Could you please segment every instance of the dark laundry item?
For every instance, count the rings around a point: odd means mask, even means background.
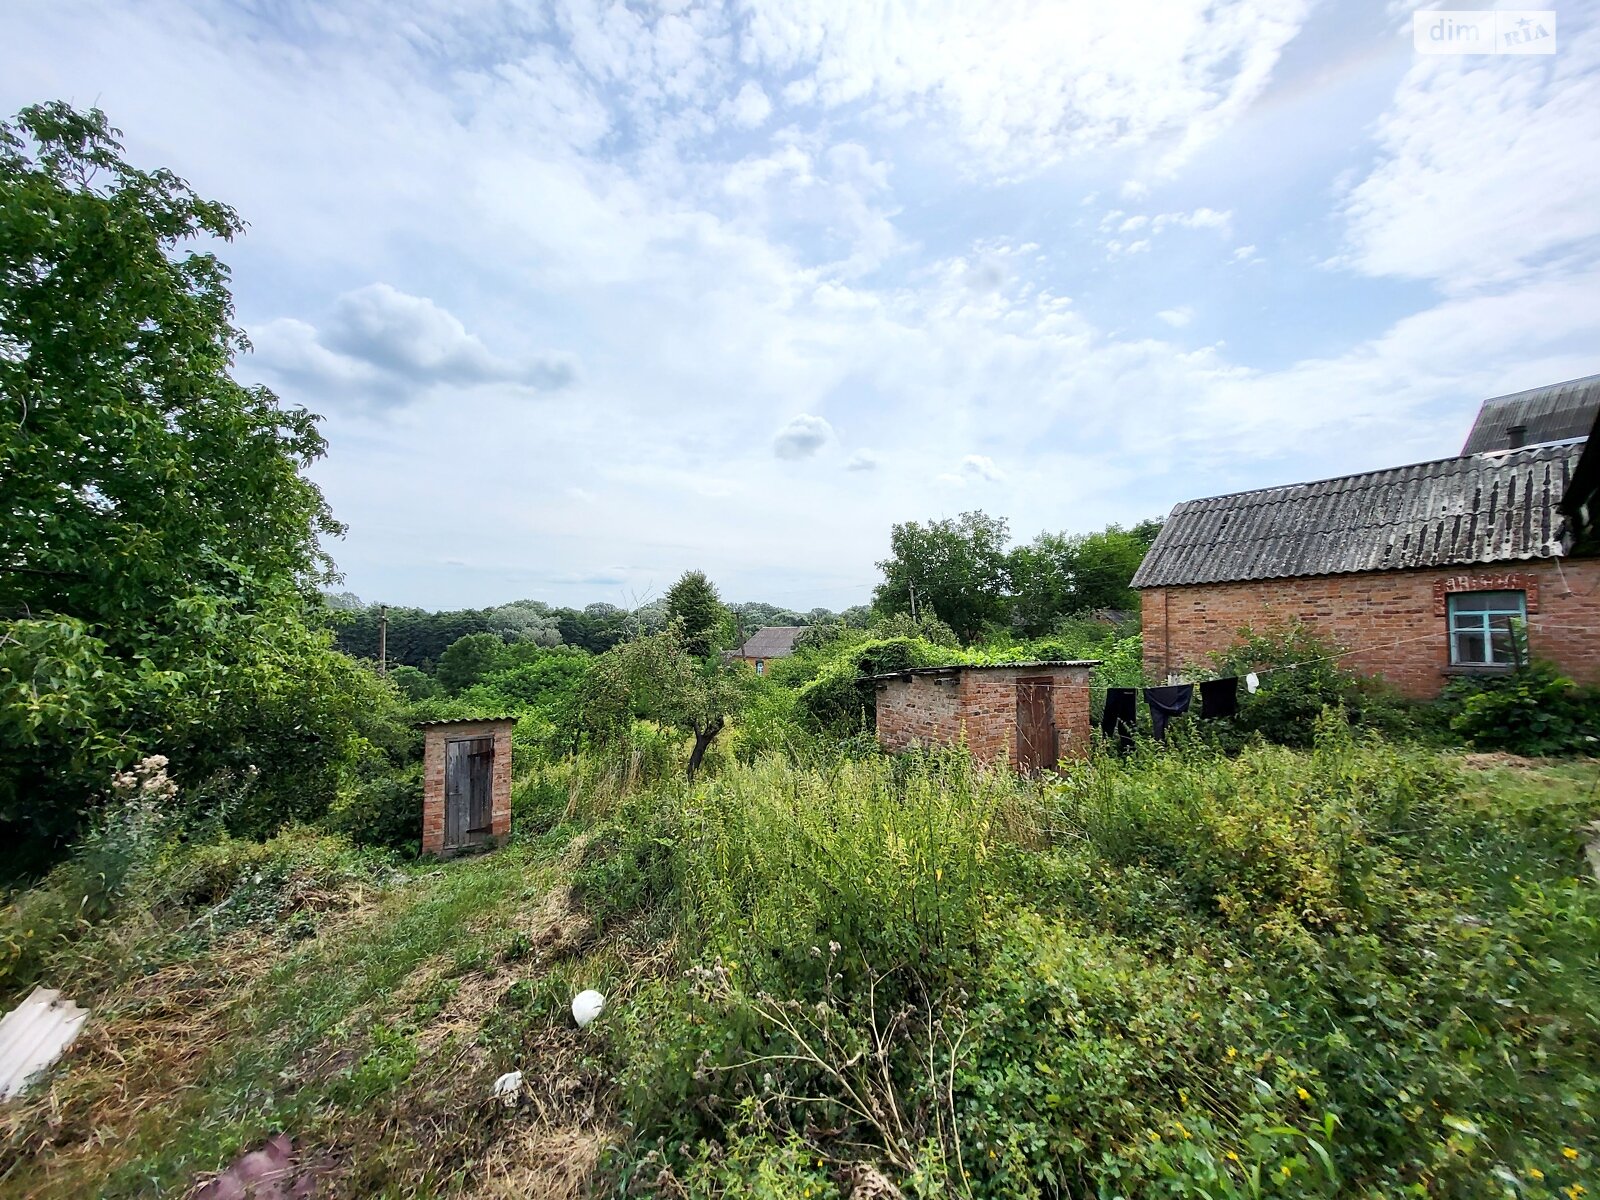
[[[1106,693],[1104,709],[1100,725],[1101,732],[1108,738],[1116,737],[1120,752],[1127,752],[1133,746],[1136,717],[1136,688],[1109,688]]]
[[[1153,734],[1158,741],[1164,741],[1166,728],[1170,720],[1186,712],[1190,707],[1195,689],[1193,683],[1144,688],[1144,699],[1151,710]]]
[[[1238,713],[1238,677],[1203,682],[1199,685],[1201,706],[1200,718],[1204,720],[1233,716]]]

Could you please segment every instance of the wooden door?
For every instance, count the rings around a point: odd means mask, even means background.
[[[1021,678],[1017,681],[1016,704],[1017,763],[1019,771],[1031,775],[1054,767],[1057,760],[1053,705],[1052,678]]]
[[[492,836],[494,738],[490,736],[451,740],[446,743],[445,848],[453,848],[483,843]]]

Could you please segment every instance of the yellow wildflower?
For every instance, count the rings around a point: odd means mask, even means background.
[[[1576,1183],[1564,1189],[1562,1189],[1571,1200],[1578,1200],[1579,1197],[1585,1194],[1586,1190],[1582,1185]]]
[[[1535,1180],[1543,1180],[1545,1176],[1543,1171],[1537,1168],[1529,1168],[1528,1175]]]
[[[1226,1050],[1227,1058],[1231,1060],[1236,1058],[1238,1053],[1237,1049],[1230,1045]]]
[[[1230,1150],[1225,1153],[1225,1158],[1234,1162],[1239,1162],[1239,1157],[1236,1152]]]
[[[1149,1140],[1153,1143],[1158,1143],[1162,1140],[1158,1132],[1152,1131],[1148,1133]]]
[[[1291,1167],[1287,1164],[1285,1164],[1280,1167],[1280,1174],[1283,1179],[1287,1180],[1291,1175]]]
[[[1297,1087],[1297,1093],[1300,1099],[1307,1102],[1311,1101],[1311,1094],[1303,1087]]]
[[[1563,1156],[1570,1160],[1575,1160],[1578,1156],[1578,1151],[1571,1147],[1564,1147],[1562,1151]]]

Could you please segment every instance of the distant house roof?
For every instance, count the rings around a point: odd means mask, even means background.
[[[774,626],[757,631],[740,648],[736,653],[739,657],[757,659],[768,659],[786,657],[793,653],[795,640],[806,626]]]
[[[1581,443],[1466,456],[1313,482],[1256,490],[1177,504],[1131,582],[1141,588],[1454,565],[1484,564],[1546,558],[1562,553],[1563,519],[1558,508],[1583,449]]]
[[[1600,412],[1600,374],[1485,400],[1461,453],[1466,455],[1495,450],[1502,450],[1586,437]]]

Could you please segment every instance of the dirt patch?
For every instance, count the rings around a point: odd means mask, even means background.
[[[1504,752],[1474,752],[1461,754],[1458,761],[1464,766],[1476,770],[1489,770],[1499,768],[1526,770],[1536,770],[1546,765],[1546,760],[1521,756]]]
[[[603,1150],[616,1139],[611,1131],[572,1125],[548,1126],[536,1124],[492,1145],[481,1161],[481,1181],[468,1195],[477,1200],[521,1200],[525,1197],[541,1197],[550,1200],[573,1200],[586,1194]]]

